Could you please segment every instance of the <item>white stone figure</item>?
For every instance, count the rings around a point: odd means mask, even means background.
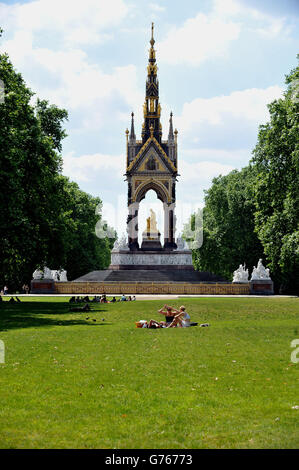
[[[184,239],[180,236],[179,236],[176,241],[177,246],[177,250],[183,250],[185,247]]]
[[[67,271],[65,270],[60,270],[59,273],[59,278],[61,279],[58,279],[62,282],[68,282],[67,277]]]
[[[240,264],[238,269],[234,271],[233,276],[233,284],[234,282],[243,283],[247,283],[249,274],[248,269],[245,270],[245,263],[244,266],[241,264]]]
[[[188,245],[186,241],[182,236],[178,236],[176,242],[177,246],[176,250],[189,250],[189,249]]]
[[[262,261],[262,259],[259,259],[257,267],[253,266],[253,271],[251,276],[251,280],[271,280],[270,275],[269,269],[264,267]]]
[[[118,245],[118,249],[121,250],[128,250],[128,248],[127,239],[125,234],[123,234],[119,241]]]
[[[47,267],[44,267],[43,276],[44,279],[53,279],[52,275],[52,271]]]
[[[115,240],[112,251],[113,251],[113,252],[118,250],[119,248],[119,241],[117,240]]]
[[[51,270],[51,275],[53,280],[55,281],[59,281],[59,274],[57,270]]]
[[[42,271],[38,269],[36,269],[33,274],[33,276],[32,274],[34,280],[41,280],[43,277],[43,271]]]

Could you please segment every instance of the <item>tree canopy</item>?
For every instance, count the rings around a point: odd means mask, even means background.
[[[70,279],[92,270],[107,267],[110,260],[110,250],[113,240],[96,238],[95,226],[101,216],[95,212],[101,201],[80,190],[77,184],[70,181],[61,175],[62,165],[62,141],[66,135],[63,125],[68,116],[67,111],[38,98],[33,105],[33,93],[26,85],[21,75],[16,72],[7,55],[3,53],[0,57],[0,78],[4,85],[4,99],[0,106],[0,188],[0,233],[2,243],[0,253],[0,285],[7,284],[12,288],[18,288],[25,282],[30,282],[35,267],[47,265],[53,269],[66,268]]]
[[[263,258],[269,268],[277,292],[286,293],[299,293],[299,66],[286,77],[287,88],[282,99],[274,100],[269,106],[270,121],[259,127],[258,139],[250,164],[240,171],[234,170],[230,174],[213,179],[211,188],[205,192],[205,205],[203,213],[203,242],[202,247],[193,251],[194,266],[199,270],[211,271],[231,279],[233,271],[244,261],[249,268],[256,264],[259,258]],[[185,231],[185,238],[188,239],[188,231]]]
[[[220,176],[213,179],[211,188],[205,191],[205,206],[203,210],[203,242],[201,247],[193,251],[193,260],[196,270],[209,271],[221,275],[228,280],[232,280],[233,271],[238,267],[240,263],[244,263],[248,266],[253,266],[262,255],[263,249],[254,230],[254,212],[255,208],[253,198],[255,173],[253,168],[247,167],[240,171],[234,170],[226,176]],[[188,232],[184,230],[185,239]]]
[[[281,292],[299,292],[299,66],[286,77],[287,88],[282,99],[276,100],[269,105],[270,120],[267,124],[260,126],[257,145],[254,150],[252,162],[257,171],[255,198],[256,211],[255,216],[255,224],[256,232],[263,246],[270,270],[281,286]]]

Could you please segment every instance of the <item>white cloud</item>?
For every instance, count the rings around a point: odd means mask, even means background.
[[[282,33],[287,35],[290,31],[289,27],[286,26],[286,17],[277,17],[260,11],[255,8],[240,3],[236,0],[214,0],[214,6],[213,10],[215,15],[222,18],[230,18],[236,17],[242,21],[242,27],[256,34],[258,34],[266,38],[271,39],[279,35],[281,37]],[[252,26],[246,26],[246,22],[248,25],[252,22]]]
[[[132,65],[116,67],[110,72],[104,71],[100,63],[91,62],[88,55],[83,48],[90,44],[95,44],[108,40],[112,35],[113,27],[119,24],[125,17],[130,9],[123,0],[86,0],[82,2],[70,0],[36,0],[28,3],[9,5],[0,3],[0,14],[6,29],[13,32],[12,36],[1,45],[1,50],[7,52],[15,66],[19,69],[30,86],[40,97],[72,110],[90,110],[82,120],[86,123],[103,123],[103,116],[99,110],[108,108],[107,101],[116,99],[132,108],[138,104],[142,103],[143,95],[137,91],[136,67]]]
[[[150,9],[156,12],[161,12],[165,11],[165,7],[162,6],[158,4],[154,3],[150,3],[149,6]]]
[[[257,124],[261,124],[268,119],[268,113],[267,104],[282,95],[283,90],[278,86],[271,86],[265,89],[259,89],[255,88],[232,92],[230,95],[213,97],[208,99],[198,98],[188,103],[184,104],[181,116],[176,117],[177,126],[185,138],[191,139],[188,133],[192,133],[196,138],[196,133],[199,129],[209,125],[216,127],[231,121],[233,119],[237,119],[240,121],[251,121]],[[236,130],[231,128],[232,136]]]
[[[121,178],[125,170],[125,159],[124,155],[109,155],[97,153],[96,154],[82,155],[78,157],[74,156],[74,152],[64,155],[63,172],[64,174],[77,181],[90,181],[101,175],[100,181],[106,181],[103,177],[103,173],[112,173],[114,178]]]
[[[230,45],[235,41],[239,39],[244,32],[250,32],[256,35],[261,35],[265,39],[272,39],[276,37],[289,34],[290,29],[286,24],[286,17],[279,18],[263,13],[256,9],[244,5],[235,0],[214,0],[212,8],[210,12],[206,14],[199,12],[193,18],[189,18],[180,26],[172,26],[168,32],[166,38],[156,45],[159,52],[159,58],[166,63],[173,64],[177,64],[184,63],[193,66],[198,66],[208,60],[217,57],[224,57],[227,55]]]
[[[243,162],[248,162],[251,156],[250,150],[245,148],[232,149],[206,148],[202,148],[198,146],[194,148],[188,149],[183,150],[183,159],[188,159],[189,162],[199,161],[214,162],[226,162],[227,165],[230,161],[230,166],[234,163],[234,168],[238,167]]]
[[[26,3],[9,5],[0,3],[0,12],[5,24],[12,26],[18,30],[27,30],[36,33],[52,32],[54,41],[57,33],[62,36],[63,42],[69,42],[73,45],[99,42],[103,40],[102,30],[108,27],[117,25],[127,14],[129,9],[124,0],[89,0],[84,0],[84,2],[71,0],[37,0]]]
[[[6,41],[2,48],[8,52],[13,62],[20,69],[33,90],[42,98],[49,100],[59,106],[65,107],[71,111],[76,110],[89,110],[84,117],[82,113],[82,121],[94,127],[97,125],[101,126],[105,117],[103,111],[109,108],[107,101],[124,103],[132,109],[137,109],[137,117],[141,119],[141,106],[144,96],[139,90],[137,84],[137,69],[133,64],[115,68],[109,73],[103,71],[99,65],[90,62],[87,53],[80,49],[68,49],[56,51],[46,48],[34,48],[32,44],[32,34],[28,31],[18,31],[13,40]],[[120,111],[113,119],[125,120]],[[41,78],[42,74],[46,75],[50,82]],[[111,105],[110,114],[115,106]],[[55,86],[51,82],[51,78],[55,81]],[[126,114],[126,122],[129,116]]]
[[[194,183],[198,186],[205,186],[210,184],[213,178],[220,175],[220,174],[225,175],[235,168],[234,166],[219,162],[215,161],[199,161],[195,163],[191,163],[185,160],[181,160],[180,165],[180,173],[182,181],[187,184]]]
[[[220,18],[217,18],[212,15],[206,15],[202,13],[198,13],[195,17],[189,19],[180,27],[172,27],[169,32],[165,40],[157,44],[157,48],[159,52],[159,60],[172,64],[185,63],[196,67],[211,57],[222,56],[227,52],[229,44],[238,38],[240,33],[240,24],[229,21],[224,21]]]

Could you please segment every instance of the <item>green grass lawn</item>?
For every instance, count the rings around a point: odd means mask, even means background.
[[[177,307],[184,303],[192,321],[211,323],[206,329],[199,327],[155,330],[135,329],[135,321],[142,319],[162,319],[157,311],[166,301],[119,302],[115,304],[92,304],[92,313],[70,313],[67,298],[28,298],[20,304],[9,304],[3,301],[0,307],[0,338],[5,344],[5,363],[0,365],[0,448],[177,448],[297,448],[299,444],[299,410],[291,408],[299,404],[299,365],[291,362],[291,341],[299,336],[299,299],[292,298],[193,298],[168,301]]]

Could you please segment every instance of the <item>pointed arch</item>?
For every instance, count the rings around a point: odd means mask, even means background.
[[[149,190],[152,190],[156,192],[158,199],[162,201],[162,203],[167,203],[169,202],[168,197],[168,195],[165,188],[156,181],[149,181],[151,182],[146,182],[142,185],[139,186],[135,197],[136,202],[140,202],[145,198],[146,194]]]

